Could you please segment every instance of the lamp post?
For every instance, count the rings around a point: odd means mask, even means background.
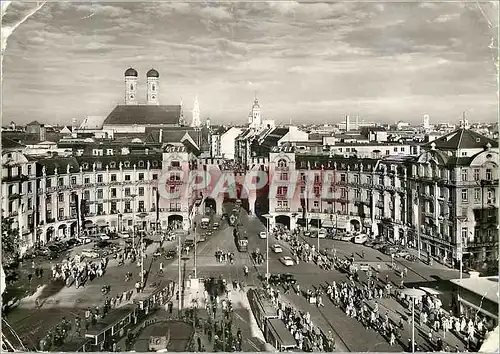
[[[141,263],[140,261],[141,267],[141,287],[144,287],[144,258],[145,260],[144,253],[144,245],[143,236],[145,232],[144,230],[141,230],[140,239],[141,259]],[[141,213],[137,215],[142,221],[144,221],[144,219],[148,214],[144,212]]]
[[[133,216],[133,224],[132,241],[132,248],[135,249],[135,234],[136,230],[135,219],[135,199],[136,195],[135,194],[131,194],[130,196],[132,199],[132,205],[131,205]]]
[[[421,298],[426,293],[422,290],[413,288],[411,289],[404,289],[402,292],[403,295],[410,297],[411,301],[412,301],[412,305],[411,309],[412,313],[412,353],[415,353],[415,302],[416,300]]]
[[[269,220],[272,216],[269,214],[260,215],[265,218],[266,218],[266,280],[269,280]]]
[[[118,213],[117,218],[117,232],[119,233],[121,232],[120,225],[120,220],[121,220],[123,215],[120,213]]]

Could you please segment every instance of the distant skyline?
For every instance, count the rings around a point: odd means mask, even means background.
[[[69,125],[74,117],[80,122],[88,115],[107,116],[114,106],[124,102],[124,70],[133,66],[139,73],[139,102],[145,103],[145,74],[151,67],[160,71],[160,104],[179,104],[182,99],[187,121],[191,120],[191,110],[195,96],[199,98],[202,120],[209,116],[213,123],[245,124],[256,92],[262,107],[263,118],[283,123],[334,123],[343,121],[345,114],[369,121],[390,123],[402,120],[415,124],[422,121],[423,114],[430,114],[431,123],[446,122],[457,123],[465,110],[471,122],[489,122],[498,120],[497,74],[492,61],[491,39],[494,34],[475,2],[421,3],[372,2],[308,3],[278,1],[274,2],[218,2],[96,3],[49,3],[16,30],[9,40],[4,61],[3,102],[3,125],[12,120],[21,125],[35,120],[49,124]],[[29,7],[20,2],[12,4],[3,20],[5,26],[20,17]],[[498,14],[490,3],[483,3],[491,22],[498,25]]]

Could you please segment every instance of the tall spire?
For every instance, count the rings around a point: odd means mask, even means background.
[[[195,96],[195,99],[193,104],[192,115],[192,119],[191,126],[194,127],[198,128],[201,126],[200,115],[200,110],[199,105],[198,96]]]

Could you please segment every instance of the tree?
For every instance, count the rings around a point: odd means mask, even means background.
[[[17,228],[13,228],[13,220],[10,218],[3,218],[1,223],[2,227],[2,264],[5,268],[7,270],[18,264],[17,263],[19,252],[19,231]]]

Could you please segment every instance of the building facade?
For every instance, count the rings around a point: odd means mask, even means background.
[[[497,225],[498,203],[498,146],[492,147],[496,142],[462,129],[424,147],[424,151],[417,156],[389,156],[377,159],[371,158],[356,158],[298,151],[295,147],[277,147],[269,154],[269,177],[272,181],[270,190],[269,209],[272,224],[281,223],[293,229],[298,225],[336,228],[341,230],[365,232],[388,241],[419,248],[423,253],[453,265],[463,259],[465,264],[474,267],[485,267],[489,264],[496,263],[498,258],[498,234]],[[448,145],[442,144],[439,150],[437,145],[444,141]]]

